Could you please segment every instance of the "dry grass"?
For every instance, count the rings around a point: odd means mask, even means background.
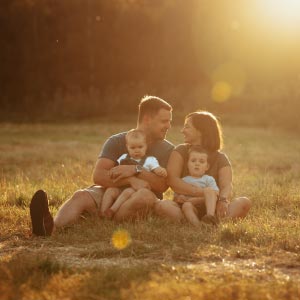
[[[249,216],[241,222],[226,222],[215,228],[204,225],[197,230],[186,224],[170,224],[153,216],[142,222],[118,224],[89,217],[47,239],[31,237],[28,206],[35,189],[43,188],[49,193],[51,212],[55,213],[63,201],[72,195],[75,190],[91,184],[91,175],[95,160],[105,138],[113,133],[134,127],[134,124],[81,124],[49,124],[21,125],[1,124],[0,141],[0,283],[0,299],[170,299],[300,299],[300,207],[300,163],[299,159],[300,143],[296,136],[264,129],[225,127],[226,152],[231,159],[235,171],[234,182],[236,195],[247,195],[253,200],[254,206]],[[111,238],[117,230],[124,230],[130,238],[127,246],[122,251],[115,248]],[[168,137],[175,143],[180,143],[179,127],[174,127]],[[126,244],[126,234],[121,242]],[[164,197],[171,197],[169,191]]]

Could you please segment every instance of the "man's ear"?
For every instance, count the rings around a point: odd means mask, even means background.
[[[143,120],[142,120],[145,125],[148,125],[150,123],[151,117],[150,115],[146,114],[143,116]]]

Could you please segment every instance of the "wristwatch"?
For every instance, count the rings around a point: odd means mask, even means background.
[[[136,173],[136,175],[141,173],[143,169],[144,168],[140,165],[136,165],[135,169]]]

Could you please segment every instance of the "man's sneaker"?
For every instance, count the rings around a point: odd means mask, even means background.
[[[49,211],[47,193],[42,190],[38,190],[33,196],[30,205],[30,213],[32,225],[32,233],[38,236],[50,236],[53,230],[54,224],[53,219]]]
[[[211,215],[207,215],[207,214],[203,216],[201,220],[203,222],[207,224],[216,225],[218,224],[218,220],[215,216]]]

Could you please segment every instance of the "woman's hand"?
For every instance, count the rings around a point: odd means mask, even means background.
[[[216,206],[216,214],[218,218],[222,218],[226,217],[228,209],[229,203],[226,201],[219,201],[218,199]]]

